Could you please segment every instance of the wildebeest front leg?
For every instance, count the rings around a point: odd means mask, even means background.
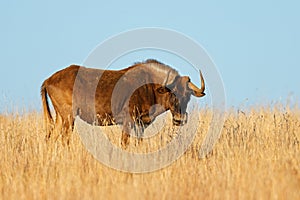
[[[123,123],[122,136],[121,141],[121,145],[124,149],[125,148],[128,146],[130,137],[130,133],[132,126],[131,122],[129,122],[127,121]]]
[[[138,119],[134,124],[134,129],[136,136],[138,140],[138,144],[139,144],[143,141],[144,129],[145,128],[144,125],[143,121],[140,119]]]

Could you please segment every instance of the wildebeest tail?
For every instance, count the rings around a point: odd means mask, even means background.
[[[43,83],[41,87],[41,92],[42,102],[44,118],[46,127],[48,127],[48,123],[53,123],[53,119],[51,115],[48,99],[47,94],[46,81],[44,82]]]

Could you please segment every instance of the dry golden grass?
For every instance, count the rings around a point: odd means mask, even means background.
[[[201,127],[192,145],[184,155],[170,166],[156,172],[141,174],[131,174],[117,171],[101,164],[88,153],[82,144],[77,134],[72,135],[70,148],[63,146],[59,140],[46,143],[44,139],[45,133],[43,129],[41,114],[35,113],[0,116],[0,199],[300,199],[300,109],[291,109],[287,107],[277,106],[273,108],[259,108],[246,111],[228,111],[222,135],[212,153],[204,159],[199,159],[197,155],[203,139],[204,133],[208,128],[211,115],[209,111],[201,113]]]

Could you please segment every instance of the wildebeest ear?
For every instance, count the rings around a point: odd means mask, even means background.
[[[163,94],[171,91],[170,90],[170,89],[164,86],[160,87],[156,90],[160,93]]]

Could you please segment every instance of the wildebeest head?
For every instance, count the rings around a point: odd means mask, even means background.
[[[165,95],[165,105],[168,110],[169,108],[171,112],[173,117],[173,124],[178,126],[180,125],[184,125],[187,121],[188,115],[186,111],[187,107],[187,105],[190,100],[191,95],[195,96],[196,97],[201,97],[205,96],[204,89],[205,91],[205,83],[201,72],[200,71],[201,87],[202,88],[198,88],[195,84],[193,84],[188,76],[177,76],[171,84],[164,86],[160,87],[157,91],[162,95]]]

